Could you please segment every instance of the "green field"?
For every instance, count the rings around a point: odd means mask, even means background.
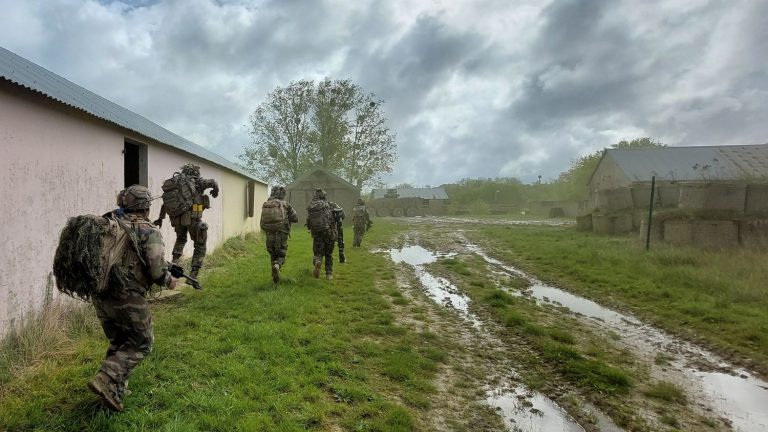
[[[434,335],[416,333],[395,323],[386,291],[393,290],[393,269],[386,258],[357,248],[347,250],[349,264],[337,265],[334,281],[316,280],[311,275],[311,244],[307,233],[297,229],[290,241],[288,261],[283,271],[286,281],[276,286],[271,283],[268,257],[258,237],[230,240],[207,261],[211,264],[201,276],[206,289],[200,293],[187,288],[184,293],[153,305],[155,320],[155,348],[135,371],[130,381],[131,394],[125,398],[125,412],[117,415],[104,411],[85,385],[97,369],[107,344],[91,313],[66,340],[57,340],[58,349],[15,360],[27,362],[26,367],[9,371],[9,361],[3,362],[5,379],[0,390],[0,430],[117,431],[155,430],[166,431],[204,430],[209,431],[289,431],[318,430],[403,431],[424,429],[415,413],[429,404],[428,397],[435,390],[431,382],[443,354]],[[378,236],[387,236],[386,230],[379,228]],[[5,352],[12,347],[6,341]]]
[[[538,227],[509,227],[484,225],[474,227],[466,233],[474,241],[482,244],[498,258],[518,265],[541,279],[610,306],[629,311],[674,333],[705,343],[739,363],[768,375],[768,268],[765,264],[768,256],[765,252],[745,250],[730,250],[711,252],[690,248],[655,245],[648,252],[637,237],[612,237],[580,232],[572,228]]]

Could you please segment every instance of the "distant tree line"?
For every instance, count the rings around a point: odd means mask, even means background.
[[[538,182],[530,184],[524,184],[519,179],[510,177],[500,178],[493,178],[463,179],[456,183],[443,185],[451,200],[451,206],[453,210],[468,210],[474,213],[484,213],[496,209],[524,210],[529,201],[570,200],[580,201],[588,198],[588,192],[587,183],[603,154],[603,149],[573,160],[569,168],[552,181]],[[628,141],[624,140],[610,146],[610,148],[620,149],[665,147],[665,145],[650,138],[641,138]]]

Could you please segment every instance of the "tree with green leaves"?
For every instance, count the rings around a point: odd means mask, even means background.
[[[246,168],[258,175],[285,184],[292,182],[302,173],[313,166],[320,166],[333,172],[360,188],[371,185],[379,180],[381,175],[391,171],[394,164],[396,147],[395,136],[390,132],[382,108],[384,101],[376,98],[374,94],[364,92],[361,87],[350,80],[331,80],[327,78],[318,83],[305,80],[292,82],[286,87],[279,87],[269,94],[266,101],[261,103],[250,117],[250,134],[252,142],[246,146],[240,158]]]

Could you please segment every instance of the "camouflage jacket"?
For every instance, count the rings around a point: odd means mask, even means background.
[[[137,213],[127,213],[123,216],[122,221],[128,223],[132,229],[132,239],[120,265],[129,277],[145,289],[149,289],[153,283],[164,286],[170,282],[170,276],[164,254],[164,245],[161,233],[149,220]]]
[[[359,227],[367,227],[371,222],[369,213],[364,205],[356,204],[352,212],[353,216],[352,222],[354,226]]]
[[[210,188],[218,194],[219,188],[217,182],[213,179],[205,179],[198,177],[194,177],[196,186],[193,199],[193,207],[192,211],[184,213],[175,217],[171,217],[171,222],[174,227],[178,225],[188,225],[191,223],[191,219],[200,220],[204,210],[210,208],[210,200],[205,194],[205,190]],[[163,220],[167,213],[166,214],[165,204],[161,208],[158,220]]]
[[[272,201],[276,200],[279,201],[285,210],[286,219],[284,227],[281,231],[286,232],[290,232],[290,225],[293,223],[298,223],[299,221],[297,212],[293,208],[287,201],[279,199],[275,197],[269,197],[267,201]]]

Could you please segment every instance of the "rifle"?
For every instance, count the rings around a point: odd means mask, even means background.
[[[337,237],[339,256],[339,262],[344,263],[346,262],[344,250],[344,241],[342,221],[343,221],[343,209],[339,208],[335,208],[333,209],[337,232]]]
[[[178,278],[182,278],[182,277],[186,279],[189,285],[198,290],[202,290],[203,288],[201,284],[194,278],[188,275],[184,272],[184,268],[177,264],[172,263],[168,263],[169,271],[173,277]]]

